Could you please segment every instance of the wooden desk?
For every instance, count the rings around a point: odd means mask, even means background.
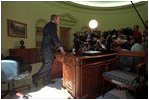
[[[58,78],[62,78],[63,76],[63,63],[64,55],[60,53],[56,53],[53,65],[52,64],[51,75],[52,80],[53,79]]]
[[[68,53],[64,56],[63,69],[63,87],[69,91],[71,95],[75,98],[94,98],[98,96],[102,93],[103,80],[102,73],[106,70],[111,70],[116,69],[115,66],[117,59],[117,53],[101,54],[102,55],[90,56],[76,56],[70,53]]]

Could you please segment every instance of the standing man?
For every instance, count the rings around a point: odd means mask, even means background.
[[[138,25],[134,25],[133,28],[133,34],[135,41],[139,41],[137,40],[142,41],[142,35],[139,29],[139,26]]]
[[[54,57],[57,49],[58,47],[62,53],[65,54],[64,50],[61,44],[59,38],[58,40],[57,31],[57,26],[60,22],[60,17],[57,15],[53,14],[52,16],[51,14],[51,18],[50,22],[48,22],[45,26],[43,31],[43,35],[41,47],[41,53],[42,61],[42,65],[38,72],[36,73],[32,76],[32,80],[33,84],[37,86],[37,81],[41,79],[41,78],[45,80],[43,80],[43,85],[46,85],[50,83],[51,81],[50,77],[50,73],[53,61],[54,61]]]

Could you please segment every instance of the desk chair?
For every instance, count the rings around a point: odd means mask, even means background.
[[[19,67],[23,67],[15,60],[11,60],[5,59],[6,60],[1,60],[1,83],[4,84],[8,84],[8,89],[1,92],[1,98],[5,97],[7,94],[13,95],[17,92],[16,90],[20,88],[28,87],[29,88],[31,87],[30,84],[28,84],[18,87],[14,87],[14,80],[23,80],[28,74],[29,76],[29,72],[31,71],[26,72],[28,71],[22,72],[24,71],[20,71],[21,68]],[[29,64],[28,67],[31,67]]]
[[[109,71],[107,69],[107,72],[103,73],[103,77],[104,81],[107,81],[113,84],[117,85],[117,87],[121,87],[129,90],[134,91],[134,95],[135,97],[138,89],[138,88],[142,88],[140,87],[144,82],[144,75],[146,64],[146,53],[141,51],[120,51],[118,55],[119,55],[119,59],[123,56],[127,57],[129,58],[124,59],[123,58],[121,65],[118,59],[118,61],[117,68],[118,68],[120,69]],[[129,66],[131,70],[124,70],[125,68],[119,67],[123,65],[122,64],[123,63],[126,65],[123,67],[125,67]],[[104,91],[102,92],[106,92],[105,91],[104,87],[103,85],[103,89]],[[124,62],[127,60],[126,59],[130,59],[126,61],[129,61],[127,62],[129,63]],[[104,93],[103,94],[104,97]]]

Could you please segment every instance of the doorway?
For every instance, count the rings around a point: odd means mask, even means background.
[[[71,28],[61,27],[60,28],[60,38],[63,46],[65,50],[68,50],[69,48],[69,37]]]

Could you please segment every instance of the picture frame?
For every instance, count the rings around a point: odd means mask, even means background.
[[[16,37],[27,38],[27,24],[15,21],[8,19],[7,21],[8,35],[8,36],[12,37]]]

